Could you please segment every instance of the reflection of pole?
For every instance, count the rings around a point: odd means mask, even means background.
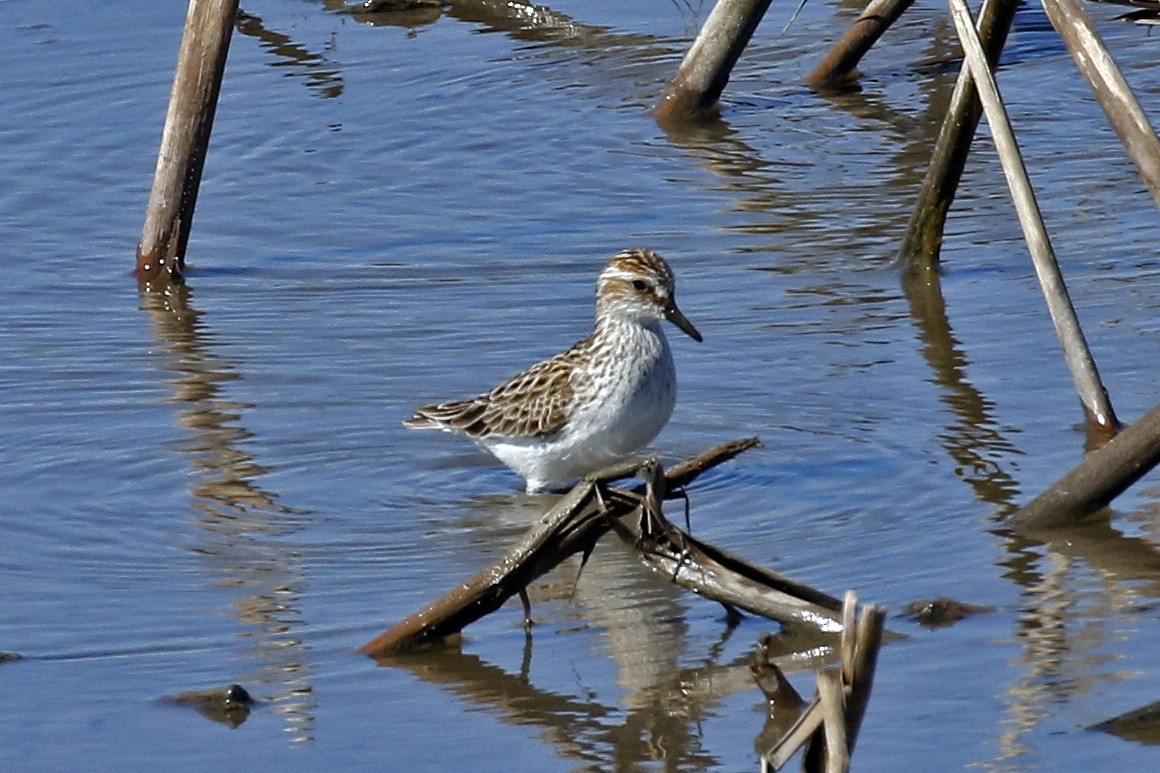
[[[677,73],[668,84],[655,112],[657,120],[663,124],[693,119],[712,110],[725,87],[734,66],[770,4],[771,0],[718,0],[682,61]]]
[[[196,200],[237,7],[239,0],[190,0],[154,176],[143,229],[137,252],[137,275],[142,281],[163,283],[180,278]]]
[[[965,60],[980,96],[1039,281],[1069,369],[1090,423],[1098,429],[1111,433],[1118,429],[1118,423],[1079,324],[1040,214],[1016,140],[965,0],[950,0],[953,20],[966,56]]]
[[[298,516],[307,513],[279,504],[274,493],[263,490],[255,480],[265,472],[240,445],[250,434],[239,422],[244,405],[231,401],[223,393],[225,384],[242,377],[232,362],[215,354],[204,339],[200,312],[190,304],[191,289],[174,285],[163,290],[140,292],[141,309],[149,313],[156,341],[162,345],[161,368],[172,391],[179,425],[190,431],[189,441],[181,444],[181,452],[188,458],[191,514],[205,537],[189,549],[212,575],[212,586],[230,588],[230,614],[243,626],[238,635],[244,653],[238,663],[250,665],[249,674],[237,677],[242,683],[275,689],[272,710],[285,719],[285,730],[295,742],[313,738],[315,699],[311,680],[315,669],[309,650],[302,642],[302,573],[300,557],[283,537],[298,528]]]
[[[903,273],[902,286],[923,345],[921,351],[932,372],[931,381],[937,388],[952,418],[938,437],[954,463],[956,475],[969,485],[978,499],[1004,509],[1013,509],[1012,503],[1018,492],[1017,484],[995,459],[1018,451],[1005,437],[993,414],[993,405],[966,377],[968,360],[951,330],[938,272],[916,272]]]
[[[975,87],[969,75],[968,68],[964,66],[960,72],[931,158],[900,252],[904,261],[930,268],[937,264],[946,217],[962,174],[981,112]],[[978,30],[986,51],[989,64],[993,67],[999,58],[1014,16],[1019,0],[984,0],[979,16]]]
[[[1160,141],[1114,61],[1104,46],[1090,18],[1078,0],[1041,0],[1044,9],[1052,24],[1075,60],[1080,71],[1086,79],[1156,202],[1160,207]]]
[[[806,79],[806,83],[816,89],[821,90],[839,85],[849,77],[861,59],[886,30],[915,0],[871,0],[860,16],[841,38],[834,44],[826,55]]]

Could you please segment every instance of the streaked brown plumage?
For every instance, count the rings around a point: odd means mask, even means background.
[[[699,342],[702,337],[675,306],[673,274],[665,261],[653,251],[630,248],[611,259],[598,278],[594,332],[565,351],[518,374],[489,391],[469,399],[423,406],[403,425],[415,429],[438,429],[464,435],[489,451],[526,479],[529,492],[561,484],[625,457],[653,439],[667,421],[675,399],[675,371],[660,321],[667,318]]]

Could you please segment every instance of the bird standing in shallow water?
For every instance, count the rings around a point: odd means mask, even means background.
[[[466,400],[423,406],[403,425],[415,429],[439,429],[468,437],[524,478],[528,494],[564,486],[584,475],[624,459],[651,441],[669,420],[677,397],[674,359],[660,323],[667,319],[699,343],[703,338],[676,306],[674,277],[667,263],[657,253],[643,249],[628,249],[611,258],[597,279],[595,325],[592,333],[567,350],[529,368],[486,393]]]

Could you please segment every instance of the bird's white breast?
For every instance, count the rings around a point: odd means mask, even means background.
[[[527,479],[529,491],[565,485],[584,475],[622,460],[649,443],[667,423],[675,404],[676,390],[675,368],[670,348],[659,326],[625,325],[611,332],[602,343],[606,348],[578,369],[574,377],[574,402],[564,429],[555,436],[545,439],[495,439],[482,443],[498,458]]]

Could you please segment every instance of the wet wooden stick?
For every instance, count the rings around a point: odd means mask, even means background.
[[[640,517],[613,522],[612,526],[625,543],[636,550],[641,561],[659,575],[706,598],[788,625],[805,625],[822,632],[838,633],[841,626],[841,601],[696,538],[665,519],[659,508],[658,493],[664,490],[655,476],[646,486],[646,496],[640,506]],[[659,470],[646,468],[645,475],[659,476]]]
[[[885,611],[874,605],[867,605],[858,610],[857,597],[852,591],[846,591],[841,618],[845,621],[840,648],[842,666],[832,671],[820,671],[817,675],[817,695],[789,731],[762,756],[762,770],[776,770],[785,765],[801,747],[806,746],[801,767],[806,771],[848,771],[853,750],[869,698],[884,630]]]
[[[899,252],[901,260],[913,270],[928,272],[934,271],[938,263],[946,218],[954,199],[982,111],[968,67],[964,64],[960,72],[945,116]],[[979,16],[979,34],[984,42],[989,63],[994,67],[1002,50],[1020,0],[984,0]]]
[[[846,32],[831,48],[806,79],[806,83],[820,91],[831,89],[851,80],[855,69],[862,58],[893,23],[913,4],[914,0],[871,0],[862,13]]]
[[[718,0],[683,59],[676,74],[668,84],[655,110],[655,117],[662,125],[682,123],[715,113],[717,102],[727,83],[733,68],[765,13],[772,0]]]
[[[1111,434],[1118,430],[1119,425],[1086,342],[1051,245],[1013,132],[969,10],[965,0],[949,0],[954,23],[964,50],[966,62],[979,93],[1017,213],[1047,305],[1071,375],[1090,424],[1098,430]]]
[[[162,284],[180,280],[196,201],[239,0],[190,0],[152,186],[137,254],[136,274],[141,282]]]
[[[846,710],[846,737],[850,750],[855,745],[869,700],[877,665],[878,654],[883,640],[886,609],[873,604],[863,605],[857,624],[852,668],[843,667],[843,673],[852,672],[852,679],[847,681]]]
[[[1084,76],[1156,202],[1160,207],[1160,141],[1143,110],[1110,54],[1105,47],[1095,26],[1079,0],[1040,0],[1049,19],[1076,62],[1080,72]]]
[[[823,723],[822,728],[826,751],[824,768],[827,773],[834,773],[848,770],[850,762],[850,747],[846,736],[845,695],[842,673],[838,671],[820,671],[817,675],[817,688],[823,715]]]
[[[610,528],[615,519],[633,515],[641,500],[639,494],[611,489],[599,496],[605,507],[595,507],[600,487],[635,470],[638,465],[621,465],[585,479],[570,491],[497,562],[479,572],[360,648],[360,652],[378,659],[456,634],[464,627],[499,608],[535,580],[575,553],[588,550]],[[748,438],[716,446],[693,458],[673,467],[673,472],[665,477],[665,487],[669,489],[688,484],[705,471],[760,443],[756,438]]]
[[[1143,417],[1127,427],[1105,445],[1086,454],[1080,463],[1044,492],[1011,516],[1010,523],[1022,529],[1050,528],[1075,524],[1104,507],[1136,481],[1160,463],[1160,404]]]
[[[817,694],[791,728],[769,751],[762,755],[762,770],[778,770],[786,764],[803,745],[807,744],[824,722],[824,714],[820,698]]]
[[[376,657],[411,648],[458,633],[462,628],[501,607],[512,596],[518,594],[539,575],[549,570],[569,555],[560,555],[550,547],[552,540],[567,523],[576,518],[594,497],[595,483],[584,481],[576,486],[564,497],[496,563],[485,568],[360,648],[360,652]]]

